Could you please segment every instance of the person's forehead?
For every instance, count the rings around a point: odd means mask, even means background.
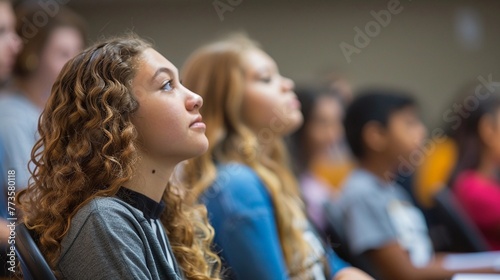
[[[277,67],[273,59],[268,55],[264,52],[258,49],[251,49],[246,51],[245,56],[245,61],[247,65],[248,66],[253,69],[258,70],[265,70],[269,68],[273,68]]]
[[[151,48],[147,48],[149,49],[144,50],[141,59],[144,65],[145,66],[151,68],[155,71],[160,68],[167,68],[173,71],[176,71],[177,69],[172,63],[161,54],[157,51]]]
[[[154,84],[158,77],[163,77],[165,72],[172,80],[177,73],[177,68],[169,61],[162,55],[152,48],[147,48],[149,49],[144,50],[138,59],[136,74],[133,80],[133,84],[136,86],[147,87]]]
[[[315,108],[314,112],[318,112],[316,111],[323,112],[327,111],[329,112],[333,112],[337,111],[341,109],[340,101],[336,98],[331,96],[324,95],[324,96],[319,96],[315,103]]]
[[[398,109],[391,112],[389,116],[389,121],[396,121],[396,122],[404,120],[404,119],[409,117],[414,118],[414,117],[418,118],[418,112],[416,107],[410,105]]]

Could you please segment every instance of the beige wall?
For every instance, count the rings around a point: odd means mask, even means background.
[[[92,39],[133,29],[142,36],[155,40],[158,50],[180,68],[189,53],[201,44],[232,31],[246,31],[264,47],[277,61],[282,73],[294,79],[298,83],[314,83],[328,70],[337,69],[347,71],[356,86],[373,85],[389,85],[407,88],[414,91],[423,107],[424,118],[429,124],[438,125],[454,94],[460,86],[480,75],[486,77],[491,73],[493,80],[500,80],[500,15],[500,1],[463,1],[401,0],[400,5],[403,9],[397,14],[393,14],[390,23],[380,31],[360,53],[351,55],[352,62],[348,63],[339,46],[344,41],[353,45],[355,33],[353,28],[357,26],[363,29],[373,18],[370,12],[386,9],[389,1],[320,0],[302,1],[232,0],[233,4],[241,1],[232,11],[224,13],[222,22],[213,5],[213,0],[121,1],[73,0],[68,4],[82,14],[89,22]],[[477,50],[467,50],[459,43],[455,31],[455,20],[458,10],[466,6],[479,16],[483,36],[482,43]],[[230,0],[220,0],[226,4]]]

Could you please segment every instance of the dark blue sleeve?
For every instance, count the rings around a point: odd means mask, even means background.
[[[342,259],[330,248],[326,248],[326,253],[331,272],[331,277],[332,277],[343,268],[350,267],[350,265]]]
[[[280,244],[272,203],[265,187],[257,175],[248,167],[237,164],[232,164],[218,169],[218,178],[212,187],[206,191],[202,200],[206,204],[209,214],[210,220],[216,232],[214,240],[225,263],[230,267],[231,273],[235,275],[238,280],[253,280],[257,279],[264,280],[276,280],[287,279],[287,268]]]

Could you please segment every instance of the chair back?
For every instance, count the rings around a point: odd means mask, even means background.
[[[24,223],[21,223],[16,226],[16,240],[15,247],[21,266],[24,279],[43,280],[56,280],[56,279],[50,267],[43,256],[31,234],[30,230],[26,227]]]

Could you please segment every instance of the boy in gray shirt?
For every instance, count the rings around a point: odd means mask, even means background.
[[[351,253],[369,262],[382,279],[396,280],[407,279],[447,279],[459,271],[452,271],[443,267],[443,255],[434,254],[422,213],[413,204],[404,189],[393,181],[393,174],[397,172],[403,159],[412,163],[411,158],[422,152],[420,148],[426,136],[426,130],[417,114],[415,102],[403,92],[387,90],[369,90],[359,94],[347,110],[344,122],[347,140],[354,155],[359,160],[359,168],[353,172],[345,184],[343,191],[337,203],[339,223],[343,229],[341,234],[348,243]],[[493,268],[471,271],[461,270],[460,272],[495,272]]]

